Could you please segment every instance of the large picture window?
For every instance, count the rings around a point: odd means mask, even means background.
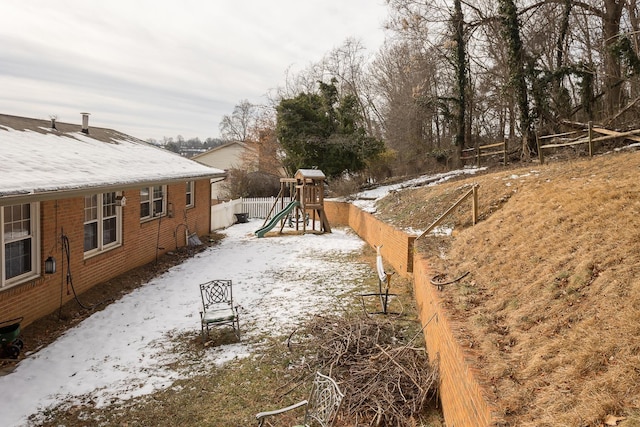
[[[151,219],[158,216],[162,216],[166,214],[166,201],[167,195],[166,186],[155,186],[151,187],[145,187],[140,190],[140,217],[142,220]]]
[[[117,192],[110,192],[99,194],[85,196],[84,219],[84,249],[85,255],[89,255],[119,246],[121,241],[121,209],[116,202]]]
[[[39,233],[39,203],[28,203],[1,207],[0,220],[3,225],[0,235],[2,243],[0,250],[0,258],[2,258],[2,276],[0,280],[0,288],[19,283],[38,275],[40,262],[38,257]]]

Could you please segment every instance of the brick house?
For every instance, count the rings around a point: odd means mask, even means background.
[[[188,244],[188,236],[209,234],[211,203],[210,182],[223,179],[225,171],[208,167],[114,130],[88,127],[88,114],[82,114],[82,126],[0,114],[0,303],[0,321],[23,317],[22,326],[56,310],[59,306],[73,298],[73,293],[67,292],[69,272],[73,272],[71,284],[77,294],[134,268],[153,261],[160,255]],[[45,272],[46,260],[56,260],[54,273]]]

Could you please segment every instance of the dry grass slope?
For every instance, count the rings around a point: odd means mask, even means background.
[[[605,154],[597,158],[498,171],[437,186],[408,190],[387,197],[379,207],[379,214],[399,226],[424,229],[453,203],[474,183],[479,183],[480,223],[471,227],[470,202],[462,205],[447,222],[455,229],[452,237],[427,236],[417,242],[417,250],[426,251],[433,260],[434,270],[453,278],[469,270],[465,279],[442,289],[451,313],[465,324],[465,330],[460,332],[460,340],[485,376],[503,417],[513,426],[603,426],[607,416],[626,417],[619,425],[640,426],[640,250],[640,152]]]

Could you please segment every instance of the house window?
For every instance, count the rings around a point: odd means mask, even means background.
[[[84,219],[84,249],[85,255],[89,255],[116,247],[120,245],[121,237],[121,209],[116,202],[117,192],[111,192],[85,196]]]
[[[151,187],[145,187],[140,190],[140,219],[151,219],[155,217],[165,215],[167,202],[166,204],[167,195],[166,186],[155,186]]]
[[[186,183],[186,207],[193,207],[194,205],[194,183],[193,181],[189,181],[187,182]]]
[[[39,238],[39,203],[29,203],[1,207],[0,218],[3,225],[0,235],[2,242],[0,250],[3,268],[0,284],[0,288],[16,284],[29,279],[39,274],[39,261],[38,256]]]

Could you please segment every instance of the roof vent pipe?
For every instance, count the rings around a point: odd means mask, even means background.
[[[53,115],[51,117],[50,115],[51,125],[51,129],[57,130],[56,129],[56,122],[57,116]]]
[[[82,129],[81,131],[86,134],[89,134],[89,130],[88,123],[90,113],[83,112],[82,114],[81,112],[82,118]]]

